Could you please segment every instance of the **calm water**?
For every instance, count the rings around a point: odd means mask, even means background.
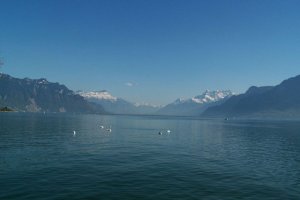
[[[49,115],[6,113],[0,113],[0,199],[142,199],[300,199],[300,122],[295,122],[288,121],[282,122],[204,120],[184,118],[177,118],[122,116],[79,115],[69,115],[53,114]],[[111,134],[98,127],[102,125],[111,125],[112,130]],[[171,128],[172,132],[168,135],[159,135],[158,131]],[[76,129],[76,136],[72,134]]]

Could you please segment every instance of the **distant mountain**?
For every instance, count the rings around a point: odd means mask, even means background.
[[[58,83],[52,83],[43,78],[41,79],[33,79],[25,78],[23,79],[15,78],[6,74],[0,74],[0,107],[9,107],[16,111],[37,112],[64,112],[87,113],[105,113],[104,109],[100,106],[89,102],[79,95],[75,94],[72,90],[70,90],[65,86]]]
[[[104,90],[100,91],[93,91],[89,92],[77,91],[77,95],[78,94],[85,98],[87,101],[95,103],[100,105],[103,106],[106,111],[116,114],[151,114],[155,112],[159,109],[159,107],[148,104],[135,104],[125,100],[124,99],[112,96],[108,91]]]
[[[217,105],[221,103],[225,100],[233,95],[233,94],[230,90],[226,90],[222,91],[221,90],[213,91],[208,91],[208,90],[203,93],[202,94],[189,99],[178,99],[172,103],[167,105],[159,110],[156,114],[167,115],[188,116],[197,116],[201,114],[204,110],[211,106]]]
[[[239,116],[248,117],[274,117],[278,118],[289,117],[300,117],[300,76],[297,76],[286,80],[276,86],[257,87],[251,86],[246,93],[232,97],[222,104],[214,107],[209,108],[201,115],[204,117],[241,117]]]

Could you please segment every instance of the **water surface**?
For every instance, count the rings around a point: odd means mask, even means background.
[[[204,120],[199,119],[174,117],[122,116],[42,114],[0,113],[0,199],[300,199],[300,122],[296,121]],[[100,125],[113,128],[111,133],[101,129]],[[171,130],[171,134],[165,134],[167,129]],[[158,131],[163,131],[163,135],[159,135]],[[76,135],[72,134],[75,129]]]

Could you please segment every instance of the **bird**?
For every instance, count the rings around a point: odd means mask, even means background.
[[[104,126],[102,125],[99,126],[101,127],[99,128],[104,129]]]
[[[76,135],[76,131],[74,129],[73,133],[74,137]]]
[[[168,129],[166,132],[169,134],[170,132],[171,134],[171,130]]]
[[[112,132],[111,125],[110,127],[106,129],[106,131],[111,132]]]
[[[160,131],[157,133],[160,135],[162,135],[162,132]]]

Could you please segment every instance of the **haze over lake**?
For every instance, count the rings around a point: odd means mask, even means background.
[[[300,199],[300,137],[299,133],[300,125],[299,121],[220,120],[207,120],[183,117],[133,116],[80,115],[64,114],[45,114],[0,113],[1,128],[0,133],[0,199]],[[113,128],[111,133],[99,127],[101,125]],[[166,134],[167,129],[171,130],[171,134]],[[72,134],[75,129],[76,135]],[[163,134],[159,135],[160,130]]]

